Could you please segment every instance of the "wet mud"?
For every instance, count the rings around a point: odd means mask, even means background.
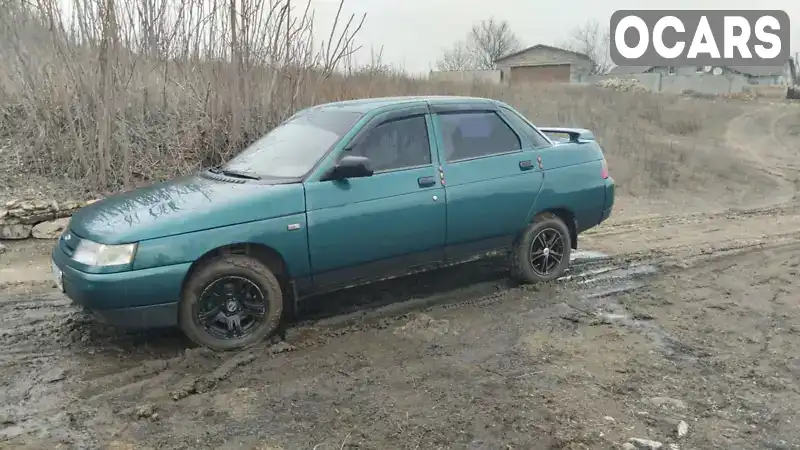
[[[783,229],[782,238],[715,242],[704,252],[681,246],[614,254],[606,251],[576,251],[569,272],[553,284],[519,285],[510,279],[503,260],[488,260],[324,296],[308,306],[299,322],[290,327],[286,342],[271,342],[237,353],[214,353],[191,345],[177,330],[127,334],[94,322],[57,293],[5,296],[0,303],[0,365],[3,375],[0,445],[16,448],[584,448],[615,448],[632,438],[650,439],[686,448],[790,448],[800,440],[800,429],[791,421],[800,398],[797,387],[800,323],[796,318],[798,287],[791,274],[797,270],[800,243]],[[683,420],[689,433],[679,438],[676,429]]]

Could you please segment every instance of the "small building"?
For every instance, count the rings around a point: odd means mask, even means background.
[[[501,72],[501,79],[505,82],[512,84],[540,82],[559,82],[566,83],[582,81],[584,77],[591,73],[593,65],[592,60],[585,54],[545,45],[538,44],[500,58],[495,61],[496,66]]]

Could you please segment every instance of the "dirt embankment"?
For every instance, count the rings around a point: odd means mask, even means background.
[[[796,283],[800,261],[800,204],[796,196],[798,137],[791,133],[798,113],[778,106],[756,106],[731,123],[727,155],[768,178],[772,200],[698,212],[684,211],[665,194],[660,203],[624,201],[623,213],[585,236],[568,277],[549,285],[517,286],[507,278],[505,266],[493,260],[319,298],[283,343],[266,344],[237,354],[216,354],[190,346],[178,333],[127,334],[92,323],[42,282],[37,289],[8,286],[0,304],[0,445],[16,448],[267,448],[275,449],[408,448],[535,448],[602,449],[662,444],[661,448],[700,449],[800,449],[800,428],[796,420],[800,398],[800,284]]]

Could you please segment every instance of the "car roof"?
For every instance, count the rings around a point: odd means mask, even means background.
[[[385,107],[398,106],[408,103],[422,102],[426,102],[432,105],[438,105],[452,103],[497,104],[494,100],[478,97],[456,96],[444,96],[430,95],[428,96],[409,96],[387,97],[368,98],[342,101],[322,104],[312,107],[312,109],[338,109],[361,113],[367,113],[373,110]]]

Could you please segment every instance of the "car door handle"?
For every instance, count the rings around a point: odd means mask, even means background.
[[[434,186],[436,183],[435,177],[431,176],[427,177],[424,177],[418,178],[418,186],[422,188]]]
[[[528,170],[532,168],[533,166],[532,161],[529,160],[519,161],[519,166],[520,170]]]

